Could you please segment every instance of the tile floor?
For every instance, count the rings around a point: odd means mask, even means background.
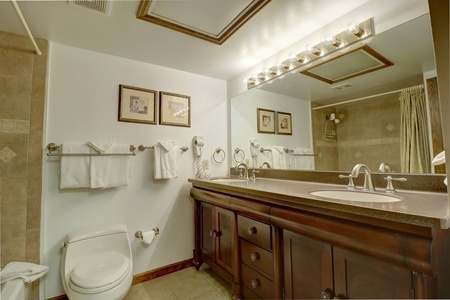
[[[228,300],[232,298],[231,283],[227,283],[215,273],[207,265],[203,264],[199,271],[192,267],[185,269],[151,280],[132,286],[124,300]]]

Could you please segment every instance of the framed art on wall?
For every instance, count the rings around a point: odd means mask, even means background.
[[[277,134],[288,135],[292,135],[292,122],[291,113],[279,112],[277,112]]]
[[[163,125],[167,125],[189,127],[191,126],[190,107],[190,96],[183,95],[160,91],[160,108],[159,124]]]
[[[124,85],[119,85],[119,106],[118,121],[127,122],[151,124],[156,124],[156,115],[157,91],[135,87]]]
[[[275,132],[275,111],[258,108],[257,109],[257,132],[260,133],[269,133],[274,134]]]

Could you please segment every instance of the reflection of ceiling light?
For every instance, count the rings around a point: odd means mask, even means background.
[[[338,51],[343,53],[350,48],[349,46],[363,40],[370,39],[373,35],[373,19],[368,19],[360,23],[354,23],[345,30],[335,35],[326,37],[324,41],[314,45],[310,46],[305,50],[294,54],[290,54],[287,59],[278,61],[274,66],[265,69],[261,72],[252,75],[246,80],[247,88],[249,89],[263,84],[276,78],[280,78],[289,72],[294,72],[301,67],[307,70],[313,68],[315,60],[317,60],[322,63],[325,61],[330,60],[329,54]]]

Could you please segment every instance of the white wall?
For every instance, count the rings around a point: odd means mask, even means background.
[[[311,113],[310,102],[269,92],[256,88],[249,91],[231,99],[231,111],[230,115],[231,121],[231,135],[232,139],[231,146],[231,154],[234,155],[233,150],[237,148],[242,149],[245,153],[245,158],[249,160],[251,166],[258,167],[262,162],[267,161],[270,163],[270,157],[269,153],[259,154],[256,160],[251,157],[249,143],[249,139],[257,139],[263,148],[270,148],[274,146],[283,146],[292,149],[300,147],[312,149]],[[284,135],[261,133],[257,133],[257,108],[272,110],[280,112],[291,113],[292,123],[292,135]],[[241,152],[236,156],[237,160],[241,158]],[[236,165],[235,160],[231,164]]]
[[[152,177],[152,151],[137,152],[137,156],[131,158],[131,178],[127,187],[99,190],[82,189],[60,190],[58,173],[59,167],[59,158],[48,158],[44,160],[42,224],[41,243],[44,264],[49,266],[50,270],[44,282],[45,299],[64,294],[59,272],[61,251],[60,245],[65,235],[73,229],[93,225],[119,222],[127,224],[132,248],[135,274],[143,272],[191,258],[194,242],[193,201],[189,197],[190,185],[187,180],[194,176],[192,146],[192,137],[199,134],[204,136],[206,143],[203,158],[209,158],[217,147],[228,150],[226,82],[202,76],[58,44],[50,43],[45,145],[51,142],[58,144],[66,142],[113,141],[122,144],[153,145],[158,141],[175,141],[178,146],[190,146],[189,151],[181,154],[180,176],[176,179],[154,181]],[[117,117],[119,84],[123,84],[160,91],[170,92],[191,96],[191,128],[118,122]],[[144,247],[133,235],[138,230],[149,230],[158,226],[161,232],[149,247]],[[210,176],[223,176],[229,172],[226,160],[222,165],[210,164]]]

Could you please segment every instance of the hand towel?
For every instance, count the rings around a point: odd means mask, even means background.
[[[31,282],[43,276],[47,272],[49,268],[47,266],[39,265],[31,263],[23,262],[9,262],[0,272],[0,283],[2,284],[7,281],[19,278],[23,279],[24,282]]]
[[[107,187],[108,183],[108,175],[110,171],[110,162],[112,157],[107,155],[103,156],[90,156],[90,188],[103,188]],[[91,152],[95,154],[105,154],[110,153],[110,149],[113,143],[114,142],[88,142],[87,144],[92,150]]]
[[[128,185],[130,170],[130,156],[109,156],[109,171],[107,175],[107,183],[105,188],[119,187]],[[115,144],[114,142],[110,149],[110,153],[130,153],[130,145],[120,144]]]
[[[178,177],[179,165],[180,147],[176,146],[174,142],[158,142],[154,147],[154,179],[163,179],[176,178]]]
[[[60,180],[60,189],[71,188],[79,188],[90,187],[89,170],[89,166],[90,156],[62,156],[60,162],[61,167]],[[89,154],[92,149],[85,144],[65,143],[61,147],[61,154],[79,153],[83,153]]]
[[[286,153],[283,146],[273,146],[272,149],[272,167],[278,169],[285,169],[287,168],[286,159]]]

